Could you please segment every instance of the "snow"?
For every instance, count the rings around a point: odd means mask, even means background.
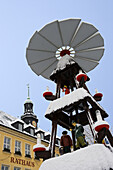
[[[39,170],[74,170],[110,170],[108,169],[113,168],[113,152],[112,152],[102,144],[94,144],[89,146],[78,150],[71,153],[66,154],[61,156],[49,159],[43,162]]]
[[[56,68],[52,73],[51,75],[58,73],[57,72],[66,68],[66,66],[70,65],[75,64],[75,63],[74,59],[67,54],[68,55],[63,56],[59,61]]]
[[[23,124],[24,124],[24,120],[23,122],[22,120],[18,118],[16,119],[13,121],[12,120],[12,124],[17,123],[15,122],[19,122]]]
[[[33,128],[34,129],[36,128],[30,123],[28,124],[24,124],[24,129],[28,128],[29,127]]]
[[[39,128],[35,130],[35,133],[41,132],[45,133],[45,131],[40,128]]]
[[[45,136],[50,135],[52,134],[48,131],[46,133],[45,131]]]
[[[66,95],[61,98],[59,98],[51,102],[50,103],[46,111],[45,115],[48,114],[49,114],[60,109],[64,108],[65,106],[69,106],[69,105],[79,101],[80,100],[85,98],[86,97],[90,97],[103,111],[103,109],[93,98],[84,88],[80,88],[76,90],[67,95]]]

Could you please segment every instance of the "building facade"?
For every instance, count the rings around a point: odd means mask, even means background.
[[[0,114],[0,164],[1,170],[38,170],[40,166],[43,161],[42,159],[38,159],[33,151],[33,147],[37,142],[37,134],[40,134],[41,139],[41,143],[47,147],[49,146],[50,134],[51,133],[46,132],[38,127],[37,122],[38,124],[38,119],[36,115],[33,112],[33,104],[29,97],[28,95],[28,97],[24,104],[24,113],[21,117],[21,119],[13,117],[1,111]],[[60,140],[61,139],[57,138],[56,143],[56,148],[55,152],[57,157],[59,154],[59,148]]]

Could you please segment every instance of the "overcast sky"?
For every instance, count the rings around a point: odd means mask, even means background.
[[[49,86],[51,91],[55,94],[56,85],[52,82],[40,76],[38,77],[30,68],[27,63],[26,58],[26,49],[28,45],[29,40],[36,30],[40,30],[46,24],[55,20],[60,20],[68,18],[81,18],[85,22],[91,23],[97,28],[104,39],[105,46],[105,50],[104,55],[100,61],[100,63],[95,69],[88,73],[91,80],[87,84],[88,87],[92,94],[92,96],[95,92],[94,89],[97,88],[99,92],[103,92],[103,99],[100,103],[104,108],[107,113],[109,114],[109,118],[107,120],[113,127],[113,92],[112,88],[113,80],[113,0],[68,0],[70,1],[64,0],[0,0],[0,81],[0,110],[5,112],[15,117],[19,116],[20,117],[23,113],[23,104],[27,97],[27,84],[30,83],[30,97],[34,104],[34,113],[38,116],[40,128],[47,130],[51,130],[51,122],[44,117],[45,112],[48,106],[49,102],[44,99],[42,95],[45,90],[46,90],[46,86]],[[61,135],[61,130],[62,129],[58,128],[58,134]]]

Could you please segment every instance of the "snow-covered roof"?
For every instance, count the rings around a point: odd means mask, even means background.
[[[40,131],[44,133],[46,132],[40,128],[39,128],[35,130],[35,133],[40,132]]]
[[[46,133],[45,131],[45,136],[50,135],[52,134],[48,131]]]
[[[76,90],[67,95],[66,95],[61,98],[59,98],[53,101],[51,101],[45,113],[45,115],[53,113],[58,110],[65,108],[65,107],[75,103],[76,102],[78,102],[83,99],[87,97],[90,97],[93,102],[101,109],[104,110],[93,98],[84,88],[80,88]]]
[[[8,128],[12,128],[10,129],[15,130],[22,133],[27,135],[31,136],[33,135],[29,133],[24,130],[22,132],[21,130],[17,129],[13,126],[13,122],[14,123],[18,121],[24,123],[24,129],[25,129],[29,127],[36,128],[31,124],[26,124],[25,122],[18,118],[16,118],[2,111],[0,111],[0,125],[2,125]],[[51,136],[51,134],[48,130],[48,132],[45,131],[40,128],[39,128],[34,132],[40,131],[44,132],[44,137],[46,133],[46,135],[50,134]],[[44,139],[41,141],[49,142],[49,141]],[[34,136],[32,136],[36,138],[38,137]],[[57,138],[59,138],[58,136]]]
[[[2,111],[0,111],[0,124],[7,125],[5,126],[11,127],[11,123],[16,120],[16,118]]]
[[[23,124],[24,124],[24,120],[23,122],[22,120],[18,118],[16,119],[13,121],[12,120],[12,124],[17,123],[15,122],[19,122]]]
[[[51,75],[55,74],[59,71],[63,70],[64,69],[68,66],[74,64],[75,64],[75,63],[74,59],[67,54],[61,58],[58,63],[56,68],[52,73]]]
[[[35,127],[30,123],[28,124],[24,124],[24,129],[29,128],[30,127],[34,129]]]
[[[22,130],[16,129],[15,126],[14,128],[12,124],[15,122],[20,121],[22,121],[23,122],[21,119],[17,118],[14,117],[2,111],[0,111],[0,124],[4,126],[12,129],[25,134],[32,136],[31,134],[25,131],[20,131]],[[24,127],[25,127],[26,129],[27,125],[24,121]],[[34,126],[33,127],[34,129]]]
[[[104,169],[109,170],[110,168],[113,169],[113,150],[112,148],[112,152],[102,144],[95,144],[78,150],[71,153],[68,153],[61,156],[49,159],[44,161],[41,165],[40,170],[58,170],[56,169],[63,170],[102,170]]]

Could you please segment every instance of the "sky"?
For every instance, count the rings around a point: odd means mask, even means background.
[[[40,128],[47,131],[51,131],[51,122],[44,117],[45,112],[49,104],[50,103],[43,98],[43,93],[46,89],[46,86],[49,86],[50,90],[55,94],[56,84],[51,81],[44,78],[35,74],[30,68],[27,63],[26,56],[26,49],[28,45],[30,39],[36,30],[38,31],[45,25],[55,20],[60,20],[70,18],[81,18],[85,22],[91,23],[97,28],[104,39],[105,46],[105,50],[104,55],[100,61],[98,66],[93,70],[88,73],[90,80],[87,85],[92,95],[95,94],[95,88],[97,88],[99,92],[103,92],[103,99],[100,103],[109,115],[110,116],[106,119],[109,123],[112,128],[113,126],[113,106],[112,97],[113,93],[112,91],[113,77],[112,72],[113,74],[113,45],[113,14],[112,10],[113,2],[112,0],[97,0],[93,1],[89,0],[69,0],[71,1],[63,0],[23,0],[3,0],[5,1],[0,0],[0,81],[0,110],[5,112],[13,116],[17,117],[22,115],[24,111],[24,102],[27,97],[27,83],[30,87],[30,97],[33,102],[34,106],[34,113],[38,116]],[[58,135],[61,135],[62,130],[58,125]]]

